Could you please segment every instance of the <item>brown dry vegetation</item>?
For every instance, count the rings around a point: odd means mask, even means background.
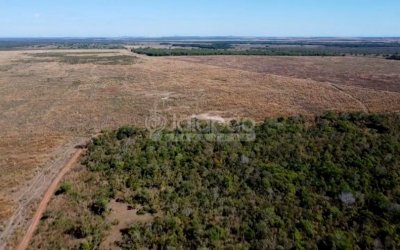
[[[174,59],[185,61],[218,66],[226,68],[239,69],[254,72],[292,77],[302,79],[311,79],[320,82],[328,82],[338,84],[355,86],[377,90],[400,92],[400,63],[387,60],[383,58],[353,57],[289,57],[247,56],[208,56],[206,57],[178,57]]]
[[[400,88],[398,84],[400,77],[400,62],[366,58],[270,57],[234,57],[154,58],[139,56],[126,63],[126,56],[132,56],[129,51],[81,51],[61,51],[66,54],[55,56],[48,51],[36,51],[0,52],[0,173],[0,222],[7,223],[21,203],[21,194],[30,191],[29,181],[54,165],[66,161],[71,152],[67,148],[99,130],[129,124],[144,127],[147,118],[157,115],[172,119],[174,115],[180,119],[208,114],[223,118],[245,117],[261,120],[267,117],[301,114],[308,115],[319,114],[328,110],[341,111],[358,111],[387,112],[400,110]],[[60,59],[66,56],[91,58],[73,63]],[[96,63],[96,54],[101,58],[101,63]],[[21,218],[17,223],[25,224]],[[4,227],[0,227],[1,234]]]

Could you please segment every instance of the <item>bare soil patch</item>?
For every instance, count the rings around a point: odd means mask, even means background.
[[[111,250],[118,249],[116,242],[121,241],[122,239],[122,235],[121,230],[127,229],[131,224],[138,223],[145,223],[150,222],[154,219],[156,215],[146,214],[140,215],[137,213],[141,208],[130,208],[128,204],[119,202],[112,200],[109,205],[110,213],[107,217],[107,219],[112,226],[108,231],[105,239],[101,244],[100,248],[105,250],[107,249]]]

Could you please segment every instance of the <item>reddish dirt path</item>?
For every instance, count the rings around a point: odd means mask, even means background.
[[[56,191],[60,182],[66,173],[72,168],[84,151],[84,149],[78,149],[73,155],[69,161],[65,164],[61,171],[53,181],[47,190],[43,198],[40,203],[36,212],[26,233],[21,241],[20,245],[18,246],[17,250],[25,250],[27,249],[36,229],[39,224],[42,217],[47,208],[49,202],[52,197]]]

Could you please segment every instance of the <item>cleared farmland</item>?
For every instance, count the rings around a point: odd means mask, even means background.
[[[328,82],[337,84],[354,86],[378,90],[382,90],[396,92],[400,92],[400,62],[386,60],[382,58],[354,57],[275,57],[253,56],[209,56],[205,57],[177,57],[174,59],[185,61],[217,66],[234,69],[239,69],[254,72],[305,79],[310,79],[321,82]]]

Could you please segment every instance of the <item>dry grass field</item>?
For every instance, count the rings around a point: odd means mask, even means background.
[[[326,82],[343,85],[347,85],[378,90],[400,92],[400,63],[380,58],[356,57],[285,57],[245,56],[209,56],[207,57],[175,57],[180,60],[218,66],[226,68],[239,69],[254,72],[284,76],[302,79],[311,79],[320,82]]]
[[[319,114],[329,110],[338,111],[394,112],[400,110],[400,62],[366,58],[271,57],[202,57],[156,58],[134,55],[126,50],[72,50],[68,51],[16,51],[0,52],[0,180],[0,242],[7,240],[16,228],[23,228],[34,206],[61,165],[67,161],[73,147],[102,129],[113,128],[127,124],[144,126],[156,116],[171,120],[175,118],[186,119],[193,117],[212,117],[219,120],[247,117],[260,121],[266,117],[302,114],[307,115]]]

